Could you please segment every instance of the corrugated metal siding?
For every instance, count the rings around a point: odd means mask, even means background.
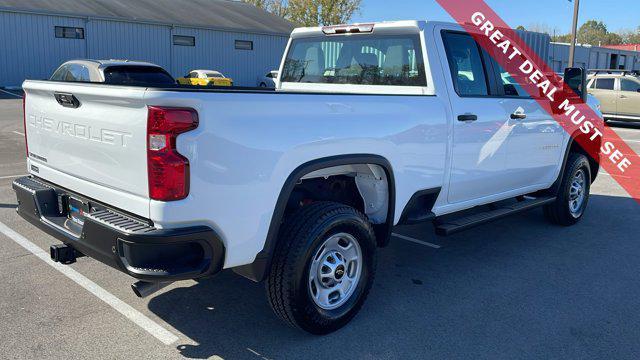
[[[54,26],[84,27],[84,20],[71,18],[0,12],[0,86],[19,86],[25,78],[42,79],[48,78],[61,63],[72,58],[84,58],[86,55],[85,40],[77,39],[67,39],[55,38]]]
[[[548,34],[542,33],[519,30],[516,30],[516,32],[532,50],[534,50],[540,59],[549,62],[552,60],[549,55],[551,37]]]
[[[124,59],[148,61],[164,67],[176,77],[182,76],[192,69],[210,69],[220,71],[234,79],[236,86],[255,86],[257,78],[278,67],[288,39],[286,36],[253,34],[180,27],[173,28],[169,26],[104,20],[88,20],[78,18],[5,12],[0,11],[0,86],[18,86],[26,79],[47,79],[59,65],[67,60],[88,58],[99,59]],[[81,27],[85,29],[85,39],[55,39],[54,26]],[[172,45],[172,34],[196,36],[196,47],[191,47]],[[253,41],[254,50],[235,50],[235,40]]]
[[[625,67],[626,70],[640,70],[640,52],[620,50],[594,46],[577,46],[575,54],[575,66],[584,67],[587,69],[610,69],[611,55],[617,55],[620,62],[620,55],[626,56]],[[564,71],[564,68],[568,66],[569,48],[569,44],[559,43],[552,43],[551,46],[552,57],[554,58],[554,70],[559,72]]]
[[[99,59],[126,59],[152,62],[169,70],[171,63],[171,51],[170,28],[165,26],[96,20],[92,20],[87,23],[86,33],[88,53],[88,58]]]

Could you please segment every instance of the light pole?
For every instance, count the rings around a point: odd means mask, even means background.
[[[575,48],[577,40],[577,27],[579,8],[579,0],[574,0],[574,12],[573,17],[572,34],[569,54],[568,67],[573,67],[574,62]]]

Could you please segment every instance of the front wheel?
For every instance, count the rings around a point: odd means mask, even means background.
[[[317,202],[304,207],[291,216],[284,224],[274,255],[272,265],[266,281],[266,288],[270,304],[276,314],[283,320],[293,326],[314,334],[327,334],[340,328],[349,322],[361,308],[373,283],[376,264],[376,242],[374,232],[367,218],[355,209],[342,204],[330,202]]]
[[[551,223],[567,226],[572,225],[580,221],[585,211],[589,198],[591,181],[592,177],[589,162],[585,155],[577,153],[570,154],[566,165],[566,169],[560,185],[556,201],[544,207],[544,214]]]

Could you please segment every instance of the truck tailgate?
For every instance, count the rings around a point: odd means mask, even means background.
[[[29,169],[32,174],[93,199],[107,203],[138,215],[148,217],[149,208],[146,145],[147,108],[144,102],[145,88],[106,86],[95,84],[62,83],[39,81],[26,81],[23,86],[25,93],[25,126],[29,155]]]

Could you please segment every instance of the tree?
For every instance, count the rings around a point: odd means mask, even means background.
[[[566,34],[562,35],[558,35],[552,36],[552,41],[555,42],[566,43],[570,43],[572,39],[572,38],[571,34]]]
[[[257,7],[265,10],[278,16],[285,18],[287,15],[287,5],[285,0],[242,0],[245,2],[253,5]]]
[[[340,24],[348,22],[360,9],[362,0],[244,0],[245,2],[250,3],[256,6],[288,20],[301,26],[311,26]]]
[[[524,26],[520,25],[516,27],[516,30],[519,30],[526,31],[526,28]]]
[[[577,39],[578,43],[597,45],[614,45],[622,43],[622,38],[617,34],[608,32],[606,25],[601,21],[593,20],[589,20],[580,27],[577,34]]]
[[[623,43],[628,44],[640,44],[640,26],[639,26],[636,31],[626,31],[621,34],[623,41]]]

